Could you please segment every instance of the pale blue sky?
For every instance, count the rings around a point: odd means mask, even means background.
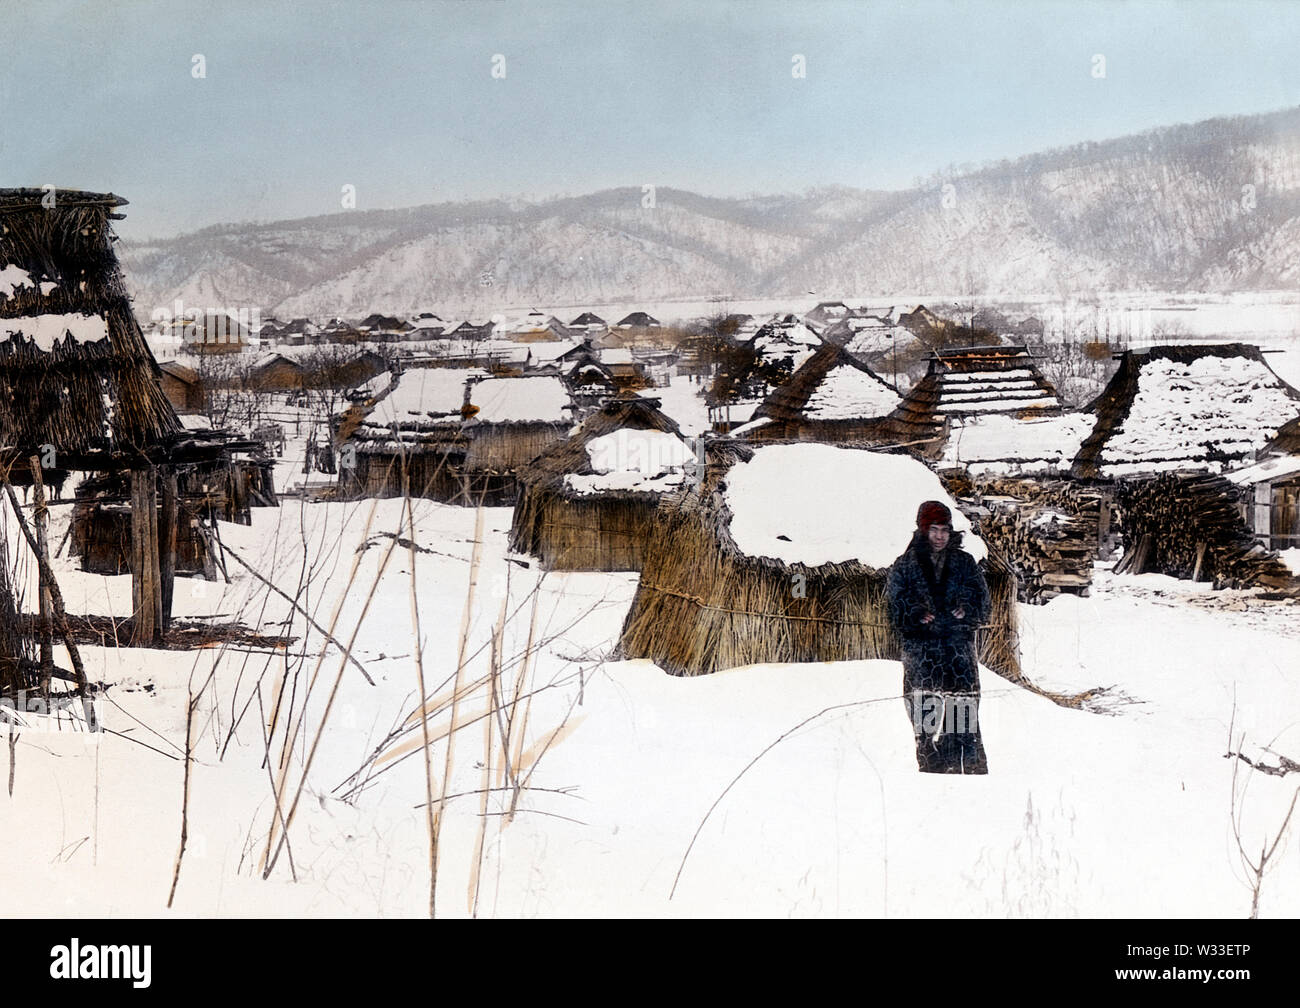
[[[54,184],[116,191],[132,201],[124,235],[165,235],[220,221],[283,218],[337,212],[343,184],[355,185],[359,209],[507,195],[575,195],[611,186],[653,183],[717,195],[798,191],[825,183],[892,190],[952,163],[975,163],[1217,115],[1257,113],[1300,104],[1300,2],[869,2],[730,0],[611,2],[479,0],[300,3],[235,1],[0,2],[8,30],[0,41],[0,185]],[[793,55],[806,57],[807,79],[791,78]],[[191,76],[193,54],[206,57],[206,79]],[[505,79],[491,77],[493,54],[505,56]],[[1094,54],[1106,56],[1106,78],[1092,76]]]

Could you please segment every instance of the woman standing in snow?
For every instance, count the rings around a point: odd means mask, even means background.
[[[904,674],[904,698],[915,736],[918,766],[921,772],[987,774],[987,761],[978,727],[979,682],[974,633],[990,616],[990,595],[983,575],[973,557],[961,548],[961,533],[952,531],[950,509],[939,501],[925,501],[918,510],[917,529],[907,549],[893,564],[887,587],[889,621],[901,640]]]

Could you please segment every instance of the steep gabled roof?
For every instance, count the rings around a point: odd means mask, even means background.
[[[1180,469],[1202,469],[1217,473],[1250,458],[1278,435],[1279,429],[1300,414],[1300,393],[1271,371],[1258,347],[1240,343],[1168,345],[1127,351],[1109,385],[1085,409],[1097,415],[1097,423],[1074,460],[1073,475],[1085,478],[1110,478]]]
[[[62,459],[71,462],[104,451],[134,453],[172,441],[183,428],[161,388],[159,369],[135,318],[112,244],[111,220],[121,218],[115,210],[127,202],[116,195],[67,190],[0,189],[0,446],[22,457],[53,444]]]
[[[611,399],[585,419],[572,436],[543,452],[527,469],[520,472],[519,479],[528,488],[545,488],[567,497],[584,496],[591,491],[619,495],[660,492],[665,488],[651,487],[646,490],[610,487],[587,490],[583,481],[569,478],[598,476],[589,447],[597,439],[616,434],[619,430],[661,432],[685,441],[677,423],[659,410],[656,401],[632,396]]]
[[[572,320],[569,327],[581,327],[602,326],[607,325],[603,319],[591,312],[584,312]]]
[[[818,348],[795,372],[787,382],[771,392],[755,412],[754,417],[789,423],[850,421],[885,417],[898,407],[902,400],[895,389],[839,346],[827,343]]]
[[[616,324],[621,327],[657,327],[661,325],[659,321],[643,311],[637,311],[629,314]]]
[[[939,350],[932,355],[928,372],[908,393],[891,418],[891,423],[900,441],[928,443],[920,449],[931,455],[941,451],[949,418],[1005,414],[1020,417],[1043,417],[1060,415],[1061,405],[1055,390],[1038,369],[1025,346],[994,346]]]
[[[785,382],[823,345],[819,336],[794,315],[764,323],[750,340],[729,352],[730,362],[719,370],[706,396],[706,401],[712,406],[733,403],[748,396],[752,385],[758,383],[766,386],[759,394],[764,395]]]

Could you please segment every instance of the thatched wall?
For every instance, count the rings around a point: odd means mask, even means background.
[[[510,537],[511,549],[540,557],[545,568],[559,570],[619,571],[639,570],[661,494],[625,491],[578,494],[566,487],[567,476],[593,474],[587,447],[592,440],[624,429],[659,431],[681,437],[677,423],[657,409],[660,400],[628,397],[610,400],[584,420],[573,436],[545,451],[519,473],[520,493],[514,512]]]
[[[751,442],[809,442],[883,448],[894,444],[900,435],[897,427],[885,418],[867,418],[838,421],[810,421],[800,417],[789,420],[775,420],[745,433],[744,440]]]
[[[504,494],[513,500],[514,482],[512,477],[491,477],[466,473],[461,465],[462,457],[434,450],[421,450],[418,446],[404,453],[395,449],[362,451],[357,454],[357,465],[347,484],[349,490],[359,496],[385,498],[404,496],[407,492],[414,497],[471,506],[481,502],[487,506],[498,506]]]
[[[483,472],[500,472],[517,469],[530,463],[547,449],[565,438],[568,428],[566,424],[539,422],[535,423],[481,424],[469,428],[469,443],[464,462],[465,470]]]
[[[886,591],[889,569],[873,569],[855,561],[811,567],[741,554],[729,533],[730,515],[719,489],[728,466],[746,453],[731,448],[716,454],[701,492],[687,489],[663,499],[643,559],[642,576],[618,645],[622,658],[648,658],[673,675],[700,675],[749,664],[901,658],[899,644],[888,622]],[[992,626],[979,634],[980,661],[1010,679],[1020,676],[1015,577],[1009,566],[992,553],[983,566],[992,597]]]
[[[612,571],[641,571],[659,499],[646,495],[614,494],[576,498],[539,490],[532,493],[525,487],[515,508],[511,539],[513,549],[539,556],[545,568],[553,570]]]

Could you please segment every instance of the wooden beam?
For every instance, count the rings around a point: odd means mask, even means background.
[[[158,565],[156,498],[154,490],[154,474],[152,469],[137,469],[131,471],[132,499],[132,558],[134,563],[132,574],[134,612],[133,617],[134,630],[132,642],[136,647],[155,643],[161,633],[160,619],[161,599]]]
[[[178,484],[176,472],[172,466],[161,471],[161,511],[159,529],[159,548],[161,591],[161,621],[164,629],[170,626],[173,608],[176,559],[176,545],[178,537]]]
[[[40,664],[41,669],[39,682],[42,695],[47,697],[54,667],[53,656],[53,633],[51,596],[43,568],[38,566],[39,574]],[[29,463],[32,474],[35,505],[34,520],[38,553],[48,559],[48,512],[46,504],[41,466],[37,456],[31,456]]]

